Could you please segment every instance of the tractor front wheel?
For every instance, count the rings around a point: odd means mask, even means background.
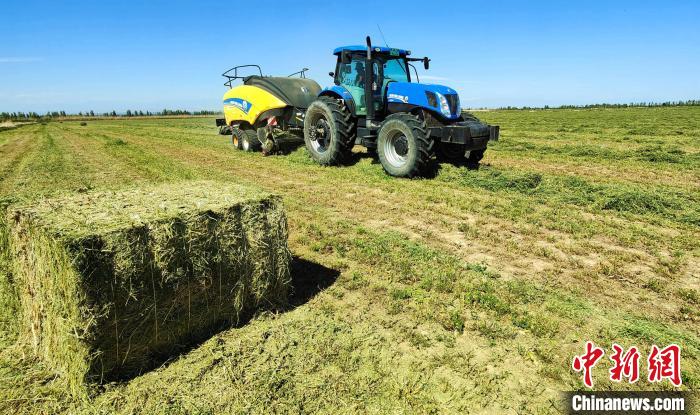
[[[378,133],[377,150],[380,163],[388,174],[398,177],[414,177],[426,174],[433,154],[433,143],[428,134],[428,130],[424,121],[414,115],[406,113],[396,113],[386,118]]]
[[[304,122],[304,140],[311,157],[321,165],[338,165],[348,158],[354,143],[354,127],[351,115],[343,103],[330,97],[323,96],[312,102],[306,112]]]

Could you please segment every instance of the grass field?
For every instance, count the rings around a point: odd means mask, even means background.
[[[683,389],[700,390],[700,107],[582,110],[490,111],[476,114],[487,122],[501,125],[501,141],[490,147],[478,171],[443,164],[432,179],[404,180],[387,177],[380,165],[360,152],[349,167],[325,168],[315,165],[302,147],[286,155],[268,157],[235,151],[226,137],[218,136],[212,119],[118,120],[37,124],[0,132],[0,198],[32,198],[88,189],[108,189],[198,178],[253,184],[283,195],[289,221],[295,292],[290,309],[261,313],[242,326],[221,333],[158,369],[123,383],[107,385],[85,401],[66,398],[58,381],[15,345],[13,299],[4,292],[0,330],[0,413],[305,413],[555,413],[560,391],[582,387],[582,377],[570,370],[572,356],[583,353],[586,339],[609,350],[612,343],[639,347],[645,357],[651,344],[681,344]],[[671,389],[670,383],[615,384],[607,380],[608,357],[593,372],[597,389]]]

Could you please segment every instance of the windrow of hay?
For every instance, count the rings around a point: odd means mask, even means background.
[[[280,198],[251,188],[211,182],[187,182],[120,192],[94,192],[11,207],[8,212],[14,278],[22,310],[21,337],[50,368],[66,378],[73,392],[81,393],[83,384],[133,376],[153,367],[184,348],[239,320],[246,313],[258,307],[275,307],[285,303],[290,282],[286,219]]]
[[[7,225],[5,212],[13,201],[9,199],[0,199],[0,341],[0,345],[5,346],[8,341],[16,332],[16,314],[18,310],[18,301],[11,274],[9,229]]]

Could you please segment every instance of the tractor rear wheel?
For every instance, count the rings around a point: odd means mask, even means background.
[[[304,140],[311,157],[321,165],[338,165],[348,158],[354,143],[354,125],[351,114],[342,102],[330,97],[323,96],[312,102],[306,112],[304,122]]]
[[[397,177],[413,177],[423,175],[427,172],[431,159],[434,154],[434,142],[430,139],[425,122],[412,114],[404,113],[396,113],[386,118],[379,131],[377,142],[377,150],[380,162],[387,173]]]

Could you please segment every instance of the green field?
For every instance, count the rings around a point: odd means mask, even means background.
[[[700,107],[575,110],[493,111],[476,113],[482,120],[501,126],[501,141],[490,146],[479,170],[442,164],[431,179],[407,180],[388,177],[377,162],[360,151],[348,166],[328,169],[314,164],[302,146],[286,155],[268,157],[234,150],[228,138],[216,134],[213,119],[142,119],[36,124],[0,132],[0,198],[33,198],[89,189],[122,188],[150,183],[205,179],[253,184],[282,195],[288,214],[293,266],[294,295],[289,309],[263,312],[241,326],[223,332],[159,368],[123,383],[106,385],[84,401],[66,397],[62,383],[17,346],[12,295],[4,290],[0,325],[0,413],[320,413],[555,413],[560,391],[582,387],[582,376],[571,371],[571,361],[588,339],[609,350],[612,343],[641,348],[644,360],[651,344],[681,346],[683,389],[700,390]],[[597,389],[672,389],[670,383],[615,384],[607,380],[608,356],[593,372]],[[641,377],[647,376],[643,359]]]

